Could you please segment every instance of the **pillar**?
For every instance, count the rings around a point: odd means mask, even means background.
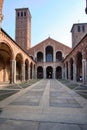
[[[43,62],[46,62],[46,55],[45,46],[44,48],[44,53]]]
[[[25,63],[23,63],[22,66],[22,81],[25,81]]]
[[[28,66],[28,81],[30,78],[30,66]]]
[[[65,78],[67,81],[67,67],[65,62],[65,70],[64,68],[65,74]]]
[[[65,69],[63,65],[62,70],[62,79],[66,78],[65,77]]]
[[[53,67],[53,79],[55,79],[55,67]]]
[[[76,64],[77,63],[73,62],[73,79],[76,83],[77,79],[77,75]]]
[[[86,82],[86,59],[82,59],[82,74],[83,84],[87,83]]]
[[[72,79],[70,78],[71,76],[70,77],[71,71],[70,66],[71,68],[70,64],[70,60],[68,63],[68,79]]]
[[[53,61],[56,62],[56,57],[55,46],[53,50],[54,51],[53,56]]]
[[[35,65],[35,79],[37,79],[37,67]]]
[[[11,74],[10,79],[10,83],[16,83],[16,60],[12,60],[10,61],[11,63]]]
[[[44,79],[46,79],[46,67],[44,65],[43,69]]]

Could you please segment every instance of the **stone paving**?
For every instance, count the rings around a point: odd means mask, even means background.
[[[72,90],[60,83],[59,81],[51,79],[42,80],[25,89],[23,89],[19,92],[12,96],[0,102],[0,107],[2,108],[2,112],[0,114],[0,130],[87,130],[87,100],[83,98]]]

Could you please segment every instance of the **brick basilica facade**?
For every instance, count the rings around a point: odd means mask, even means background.
[[[36,45],[33,47],[31,47],[31,16],[30,12],[28,8],[18,8],[20,9],[16,9],[16,24],[15,41],[0,27],[0,79],[0,83],[4,83],[6,82],[11,83],[15,83],[19,81],[26,81],[33,78],[53,78],[60,79],[58,78],[68,79],[77,82],[81,81],[83,84],[87,84],[87,24],[83,23],[73,24],[71,31],[72,33],[72,48],[69,47],[49,37],[40,43]],[[1,0],[0,3],[0,26],[2,22],[3,18],[2,11],[3,4],[3,0]]]

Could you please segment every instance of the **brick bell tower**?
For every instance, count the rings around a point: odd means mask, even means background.
[[[31,16],[30,12],[28,8],[19,8],[17,9],[16,10],[16,27],[15,32],[16,30],[15,35],[15,39],[17,43],[21,48],[22,46],[22,49],[26,51],[27,50],[31,47]]]
[[[0,0],[0,27],[1,29],[1,24],[3,19],[2,8],[3,8],[3,4],[4,0]]]

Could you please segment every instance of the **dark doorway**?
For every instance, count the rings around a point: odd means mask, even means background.
[[[37,78],[41,79],[42,77],[43,79],[43,69],[40,65],[37,69]]]
[[[53,76],[53,68],[50,66],[48,66],[46,70],[46,77],[50,79],[51,78],[52,80]]]

